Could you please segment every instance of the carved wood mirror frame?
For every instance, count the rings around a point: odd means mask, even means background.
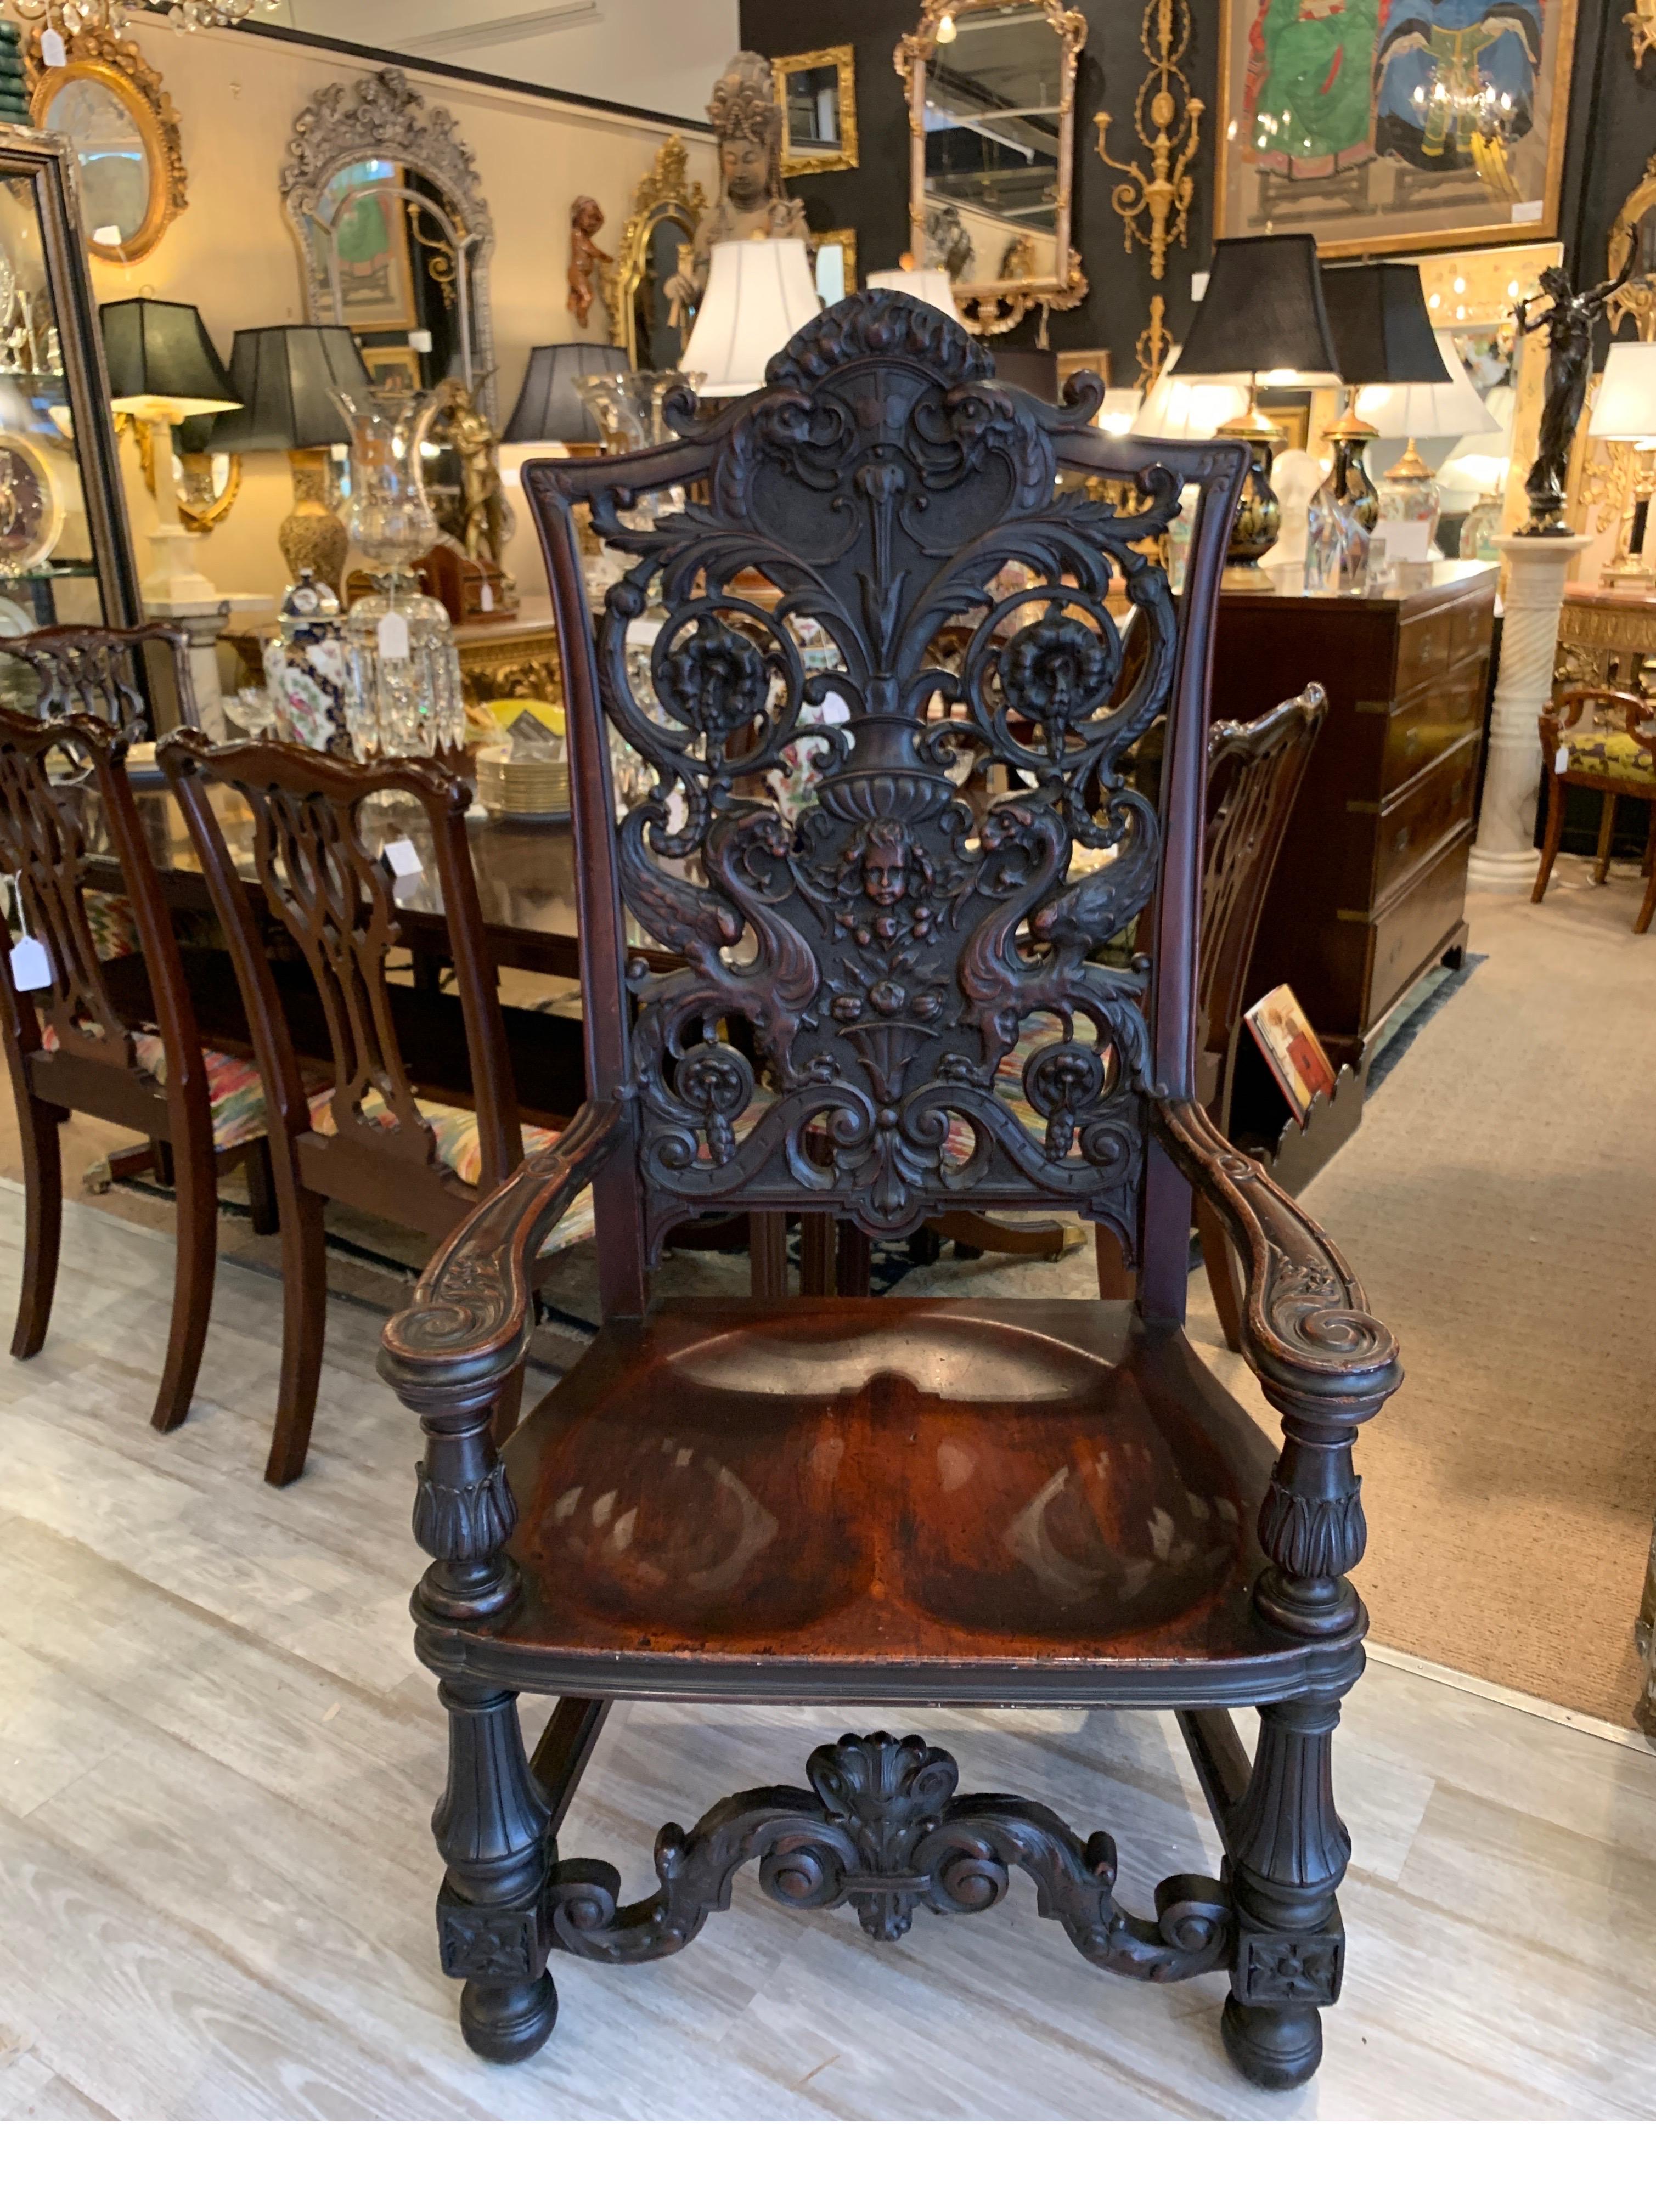
[[[639,368],[634,300],[648,268],[652,238],[656,226],[665,218],[683,227],[686,244],[692,241],[708,203],[702,184],[686,180],[687,152],[683,140],[675,134],[663,142],[650,171],[638,183],[616,254],[604,271],[603,288],[612,343],[625,348],[630,366]]]
[[[1078,58],[1088,34],[1086,17],[1060,0],[1022,0],[1031,15],[1044,21],[1060,43],[1060,113],[1053,276],[953,285],[962,320],[980,337],[995,336],[1013,328],[1031,311],[1040,310],[1044,343],[1046,316],[1080,304],[1088,291],[1079,251],[1071,242],[1075,161],[1075,98]],[[910,250],[918,265],[926,267],[926,85],[928,63],[953,33],[941,29],[974,14],[1006,11],[1014,0],[923,0],[918,28],[898,41],[893,64],[905,84],[910,129]]]
[[[37,129],[50,130],[50,111],[64,90],[75,82],[96,84],[113,98],[130,118],[143,144],[148,170],[148,190],[143,217],[137,231],[119,243],[100,242],[88,234],[84,241],[89,256],[125,265],[148,256],[187,204],[187,180],[178,114],[159,75],[137,45],[105,31],[88,29],[75,35],[64,65],[48,68],[41,58],[39,32],[31,36],[25,57],[31,116]],[[78,178],[82,157],[73,141],[64,137],[76,158]]]

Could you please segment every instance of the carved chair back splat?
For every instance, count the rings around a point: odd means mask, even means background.
[[[465,823],[471,787],[440,764],[410,760],[364,767],[268,739],[218,748],[185,735],[163,742],[158,754],[186,817],[230,951],[268,1100],[284,1249],[284,1358],[267,1480],[291,1481],[304,1468],[322,1351],[326,1288],[322,1205],[331,1196],[441,1237],[519,1165],[524,1151],[492,958],[488,952]],[[391,980],[387,963],[401,942],[384,841],[407,832],[418,840],[440,884],[465,1033],[464,1083],[476,1112],[478,1179],[466,1182],[441,1155],[436,1126],[409,1072],[404,1030],[417,1015],[416,995]],[[289,1001],[268,954],[259,906],[286,932],[320,1007],[327,1042],[326,1062],[301,1061]],[[207,792],[212,781],[234,790],[252,813],[254,883],[240,876]],[[377,804],[399,827],[374,831],[367,817]]]
[[[946,1914],[992,1906],[1019,1868],[1092,1964],[1146,1979],[1227,1972],[1226,2042],[1253,2081],[1287,2087],[1314,2071],[1344,1944],[1335,1894],[1350,1850],[1330,1795],[1330,1735],[1361,1662],[1362,1607],[1348,1578],[1365,1537],[1351,1443],[1398,1380],[1395,1346],[1316,1224],[1215,1131],[1195,1091],[1197,945],[1213,616],[1245,449],[1110,439],[1086,427],[1101,386],[1077,375],[1057,408],[993,383],[989,354],[956,323],[908,299],[875,292],[831,307],[775,357],[765,388],[701,422],[687,398],[662,449],[525,471],[546,552],[567,687],[586,1000],[588,1102],[559,1140],[479,1204],[386,1330],[381,1369],[426,1428],[414,1532],[433,1562],[415,1598],[418,1652],[441,1679],[452,1762],[435,1830],[447,1868],[438,1929],[470,2045],[496,2061],[528,2057],[555,2021],[551,1951],[618,1965],[661,1958],[695,1937],[750,1859],[774,1902],[800,1911],[852,1903],[872,1936],[900,1936],[916,1904]],[[849,1735],[811,1759],[810,1789],[746,1790],[657,1843],[658,1893],[623,1906],[613,1868],[558,1857],[557,1832],[611,1698],[624,1695],[852,1703],[1173,1705],[1227,1851],[1223,1878],[1172,1877],[1145,1918],[1114,1902],[1115,1847],[1032,1802],[956,1794],[954,1762],[919,1739]],[[887,1236],[955,1204],[1051,1207],[1056,1200],[1109,1227],[1140,1260],[1138,1303],[861,1299],[649,1302],[647,1272],[673,1225],[703,1210],[810,1211]],[[533,1257],[578,1192],[595,1196],[605,1322],[591,1348],[504,1447],[492,1440],[529,1340]],[[1244,1346],[1284,1425],[1275,1459],[1182,1336],[1192,1188],[1211,1206],[1242,1256]],[[1183,599],[1144,553],[1190,483],[1200,488]],[[824,750],[796,820],[766,802],[764,778],[807,728]],[[616,828],[605,719],[654,770],[654,786]],[[626,565],[594,621],[583,597],[577,509]],[[1160,715],[1167,725],[1158,800],[1128,785],[1122,757]],[[1040,1016],[1018,1113],[995,1095],[1002,1060]],[[986,759],[1008,785],[979,821],[960,799],[962,770]],[[660,975],[626,956],[623,908],[683,964]],[[1128,676],[1105,595],[1119,579],[1145,643]],[[514,1709],[526,1690],[561,1700],[531,1761]],[[1111,968],[1095,956],[1148,907],[1144,961]],[[1125,485],[1130,505],[1056,489],[1059,469]],[[1224,1708],[1261,1707],[1251,1762]]]
[[[128,743],[142,742],[161,735],[152,703],[157,686],[149,656],[161,660],[171,690],[172,726],[196,726],[198,718],[187,632],[174,626],[156,622],[126,629],[76,625],[47,626],[17,638],[0,639],[0,651],[27,664],[38,679],[40,691],[33,710],[48,722],[76,714],[89,714],[113,726]]]
[[[27,1213],[23,1283],[11,1352],[24,1359],[40,1351],[49,1325],[59,1250],[62,1197],[59,1125],[76,1109],[138,1132],[168,1157],[178,1202],[175,1283],[168,1346],[152,1420],[164,1431],[183,1422],[191,1403],[210,1318],[216,1253],[218,1173],[245,1164],[256,1227],[267,1232],[276,1226],[262,1116],[241,1114],[220,1143],[209,1072],[172,924],[125,773],[126,741],[107,723],[86,716],[43,722],[0,708],[0,872],[15,882],[21,924],[44,956],[46,981],[37,994],[14,981],[9,921],[0,916],[0,1008],[22,1145]],[[88,800],[95,801],[126,890],[123,900],[88,890]],[[219,1061],[222,1094],[246,1097],[233,1063]],[[119,941],[100,933],[94,901]]]
[[[1562,840],[1568,787],[1593,790],[1601,794],[1600,829],[1592,880],[1601,885],[1607,880],[1618,797],[1629,797],[1647,803],[1652,810],[1641,870],[1647,882],[1633,927],[1635,934],[1647,933],[1656,914],[1656,776],[1650,763],[1656,747],[1650,702],[1638,694],[1588,684],[1564,689],[1543,711],[1538,723],[1548,804],[1543,848],[1531,898],[1537,904],[1543,899]],[[1591,727],[1581,729],[1583,713],[1592,708]]]

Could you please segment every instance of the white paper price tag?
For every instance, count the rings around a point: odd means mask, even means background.
[[[25,993],[48,988],[52,981],[51,966],[45,947],[34,938],[26,935],[14,941],[10,955],[12,978],[15,988]]]
[[[1556,750],[1554,762],[1554,769],[1556,774],[1562,775],[1567,772],[1569,765],[1569,751],[1567,744],[1561,744]]]
[[[1539,222],[1544,219],[1545,204],[1542,199],[1510,204],[1509,218],[1513,224]]]
[[[47,69],[58,69],[64,67],[67,62],[67,49],[62,34],[55,29],[49,28],[41,35],[41,61]]]
[[[405,837],[393,841],[383,847],[381,857],[394,878],[399,882],[423,876],[423,865],[417,848],[411,840]]]
[[[400,613],[389,612],[380,618],[377,632],[378,650],[382,659],[393,661],[406,661],[411,658],[408,622]]]
[[[484,612],[490,612],[494,610],[495,601],[491,586],[486,582],[481,585],[479,592],[479,599],[480,610]]]

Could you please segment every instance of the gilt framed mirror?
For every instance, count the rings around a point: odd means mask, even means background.
[[[906,83],[910,124],[910,249],[918,266],[946,269],[964,320],[984,337],[1008,331],[1032,310],[1046,315],[1077,305],[1088,289],[1072,236],[1075,92],[1078,56],[1087,37],[1086,18],[1058,0],[924,0],[919,25],[896,49],[895,65]]]
[[[702,184],[688,180],[685,142],[675,135],[664,142],[649,172],[638,183],[617,252],[603,275],[612,343],[626,349],[630,364],[636,368],[665,372],[677,366],[688,336],[689,322],[679,306],[667,296],[667,285],[689,252],[707,202]]]
[[[854,49],[848,44],[773,59],[776,98],[784,119],[781,165],[783,176],[855,168],[859,164]]]
[[[1638,340],[1647,343],[1656,339],[1656,154],[1651,155],[1638,185],[1623,203],[1609,232],[1605,273],[1612,276],[1627,265],[1629,252],[1636,247],[1635,273],[1610,297],[1606,314],[1612,331],[1618,331],[1625,319],[1632,319]]]
[[[187,183],[178,117],[160,76],[137,45],[105,32],[86,29],[75,36],[62,66],[45,67],[37,36],[29,45],[27,64],[31,116],[36,126],[65,139],[75,158],[82,236],[94,258],[130,264],[150,253],[187,203]]]

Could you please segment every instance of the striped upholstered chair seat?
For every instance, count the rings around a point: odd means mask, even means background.
[[[265,1136],[267,1130],[265,1097],[258,1072],[253,1062],[203,1047],[202,1056],[207,1076],[215,1149],[225,1152]],[[152,1031],[133,1031],[134,1052],[139,1068],[164,1091],[167,1078],[167,1054],[161,1037]],[[42,1024],[41,1040],[46,1051],[59,1050],[58,1034],[50,1024]]]

